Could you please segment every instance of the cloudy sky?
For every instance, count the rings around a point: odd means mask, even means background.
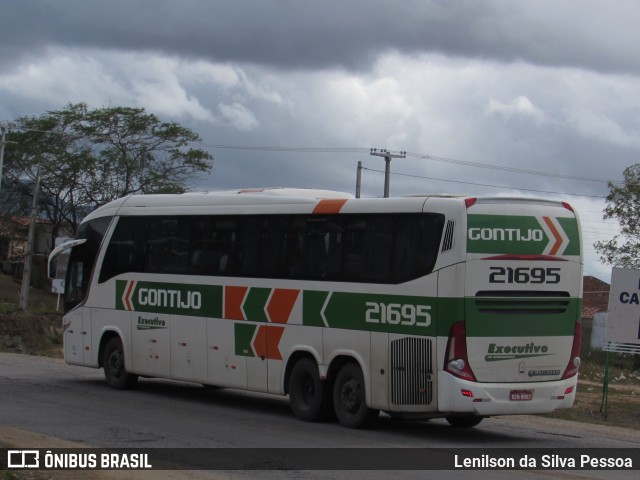
[[[193,185],[197,190],[263,186],[313,187],[354,192],[357,161],[363,161],[363,196],[382,196],[384,160],[368,154],[371,147],[410,152],[406,158],[392,161],[391,195],[438,192],[478,195],[530,195],[569,200],[581,214],[585,235],[586,273],[608,280],[611,268],[599,263],[591,243],[615,235],[616,222],[601,220],[608,180],[620,180],[625,167],[640,161],[640,3],[635,0],[402,0],[328,0],[323,2],[298,0],[3,0],[0,4],[0,123],[61,108],[70,102],[86,102],[91,106],[140,106],[166,120],[178,121],[198,132],[215,158],[215,170]]]

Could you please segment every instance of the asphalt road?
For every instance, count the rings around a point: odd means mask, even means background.
[[[108,388],[103,381],[103,371],[66,365],[61,360],[12,354],[0,354],[0,426],[13,427],[95,447],[126,448],[187,448],[351,448],[384,449],[413,447],[450,449],[473,448],[545,448],[549,449],[626,448],[640,449],[640,430],[604,427],[529,416],[486,418],[477,428],[460,430],[449,427],[445,421],[397,422],[382,414],[374,427],[368,430],[348,430],[335,423],[307,423],[297,420],[290,411],[287,398],[223,389],[206,389],[198,385],[143,378],[134,391],[118,391]],[[242,478],[354,478],[347,472],[317,471],[295,472],[269,471],[258,475],[254,472],[230,472],[217,474],[225,477]],[[557,472],[557,478],[638,478],[636,472],[570,471]],[[466,472],[482,478],[513,478],[515,472]],[[549,478],[551,472],[519,471],[518,478]],[[425,478],[425,472],[397,471],[392,478]],[[388,472],[370,472],[360,478],[390,478]],[[439,477],[452,478],[462,472],[440,472]]]

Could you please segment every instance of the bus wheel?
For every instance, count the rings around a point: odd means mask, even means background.
[[[366,399],[364,379],[361,369],[356,363],[347,363],[340,370],[336,377],[333,392],[333,400],[335,413],[340,423],[344,426],[350,428],[365,428],[375,420],[379,414],[379,410],[369,409],[366,404]]]
[[[110,387],[118,389],[128,389],[133,387],[138,379],[137,375],[128,373],[125,369],[124,352],[122,343],[119,337],[113,337],[108,342],[104,350],[103,357],[103,365],[106,382]]]
[[[311,422],[320,420],[326,417],[328,410],[330,410],[330,397],[326,383],[320,379],[317,366],[314,360],[307,357],[297,361],[292,370],[289,379],[289,385],[288,389],[291,407],[293,412],[296,417],[302,420]]]
[[[467,416],[454,416],[446,417],[447,422],[453,427],[458,428],[471,428],[476,426],[482,421],[484,417],[472,415]]]

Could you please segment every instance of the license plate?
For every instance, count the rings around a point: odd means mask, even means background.
[[[512,390],[510,393],[510,400],[513,401],[528,401],[532,400],[533,396],[533,391],[531,390]]]

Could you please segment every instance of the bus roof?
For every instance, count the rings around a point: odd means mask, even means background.
[[[115,200],[95,210],[84,220],[107,215],[117,215],[119,210],[140,207],[160,207],[190,208],[220,206],[246,206],[259,205],[263,206],[274,205],[311,205],[323,200],[327,201],[338,200],[376,203],[380,206],[383,201],[390,208],[392,201],[397,206],[415,202],[424,202],[431,198],[458,203],[465,203],[468,208],[476,204],[490,203],[505,204],[531,204],[561,206],[572,210],[565,202],[523,197],[474,197],[461,195],[443,194],[418,194],[386,199],[378,198],[355,199],[351,194],[335,191],[319,189],[287,188],[279,187],[277,188],[252,188],[232,190],[189,192],[181,194],[161,194],[133,195]]]
[[[354,197],[347,193],[329,190],[317,189],[294,188],[282,187],[271,187],[269,188],[250,188],[233,190],[213,191],[187,192],[183,195],[264,195],[290,197],[321,199],[349,199]]]

